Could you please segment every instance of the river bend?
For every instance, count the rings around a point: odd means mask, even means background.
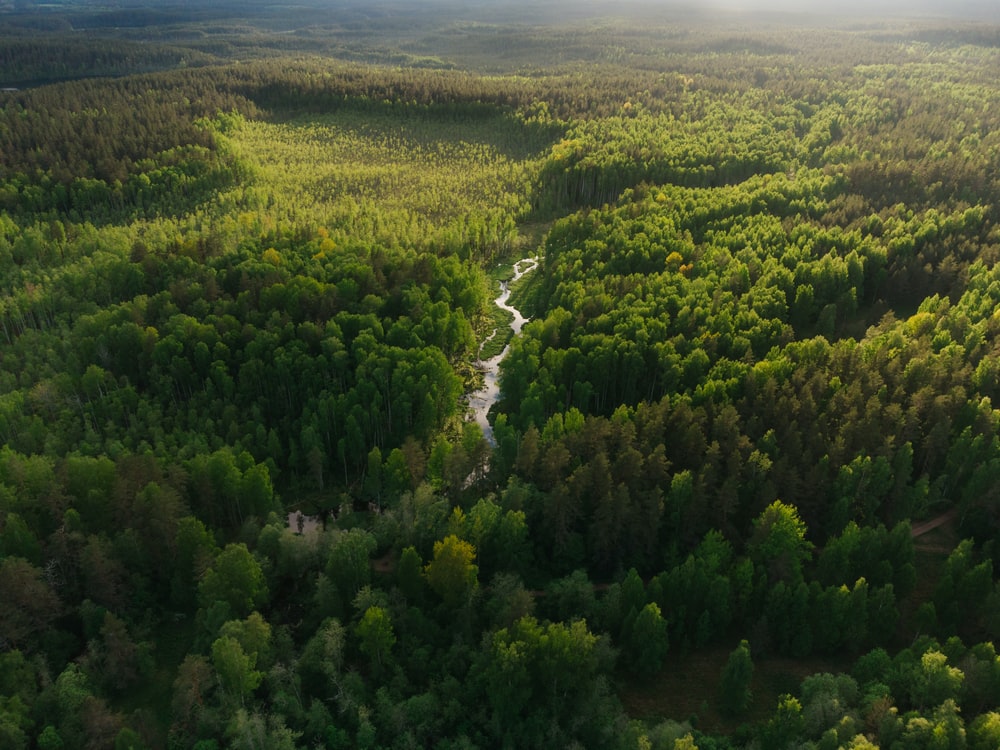
[[[484,375],[484,386],[468,395],[468,402],[476,421],[481,428],[485,438],[491,445],[495,445],[493,430],[487,418],[490,409],[499,397],[499,386],[498,379],[500,363],[508,353],[510,347],[509,343],[501,353],[487,360],[480,360],[477,365]],[[510,325],[514,336],[518,335],[528,320],[515,308],[509,304],[510,293],[510,284],[536,268],[538,264],[538,257],[533,257],[520,260],[514,265],[514,274],[510,282],[502,282],[500,294],[494,301],[497,306],[513,314],[513,320]],[[487,341],[498,333],[494,331]]]

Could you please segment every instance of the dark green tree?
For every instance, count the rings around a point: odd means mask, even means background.
[[[235,616],[247,616],[254,609],[262,605],[269,598],[264,576],[261,566],[243,543],[227,545],[204,574],[198,586],[198,596],[200,607],[207,609],[217,602],[225,602]]]
[[[659,606],[655,603],[649,603],[642,608],[632,622],[625,636],[623,650],[628,665],[632,672],[648,677],[657,674],[663,666],[669,647],[668,626],[661,614]]]
[[[722,672],[720,682],[719,693],[720,709],[729,716],[736,717],[743,716],[750,708],[753,698],[751,686],[754,668],[748,642],[744,640],[732,651]]]

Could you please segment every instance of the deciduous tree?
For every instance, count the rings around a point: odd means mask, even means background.
[[[428,584],[442,599],[450,609],[465,603],[478,584],[478,568],[474,563],[476,552],[474,546],[452,534],[435,543],[433,559],[425,566],[424,571]]]

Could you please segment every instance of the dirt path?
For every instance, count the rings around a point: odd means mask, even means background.
[[[912,526],[911,531],[911,537],[915,539],[953,520],[958,514],[958,508],[953,508],[939,516],[930,520]]]
[[[395,570],[395,561],[393,558],[391,550],[381,557],[371,560],[371,567],[375,572],[385,574],[392,574]]]

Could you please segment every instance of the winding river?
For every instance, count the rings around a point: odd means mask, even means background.
[[[468,395],[468,402],[481,429],[485,438],[491,445],[495,445],[493,430],[487,419],[488,412],[499,397],[498,373],[500,364],[510,349],[509,343],[501,353],[487,360],[480,360],[478,364],[484,375],[484,387]],[[510,325],[514,336],[518,335],[528,320],[515,308],[508,304],[510,292],[509,282],[502,282],[501,293],[494,301],[497,306],[513,314],[513,320]],[[537,267],[539,258],[533,257],[520,260],[514,265],[514,274],[510,282],[516,281]],[[491,340],[497,333],[495,330],[487,340]]]
[[[498,381],[499,365],[510,349],[509,343],[501,353],[487,360],[480,360],[477,364],[484,374],[484,386],[467,397],[468,402],[481,429],[485,438],[491,445],[495,445],[493,430],[487,419],[488,412],[499,397],[499,386]],[[297,510],[287,514],[287,526],[300,534],[318,533],[323,527],[321,517],[306,515]],[[501,293],[494,301],[497,306],[513,314],[513,320],[510,324],[514,336],[518,335],[528,320],[515,308],[507,303],[511,294],[508,282],[501,282]],[[514,266],[514,273],[511,282],[516,281],[537,267],[538,263],[537,256],[520,260]],[[481,346],[496,336],[499,332],[495,329]],[[475,474],[470,475],[470,481]]]

